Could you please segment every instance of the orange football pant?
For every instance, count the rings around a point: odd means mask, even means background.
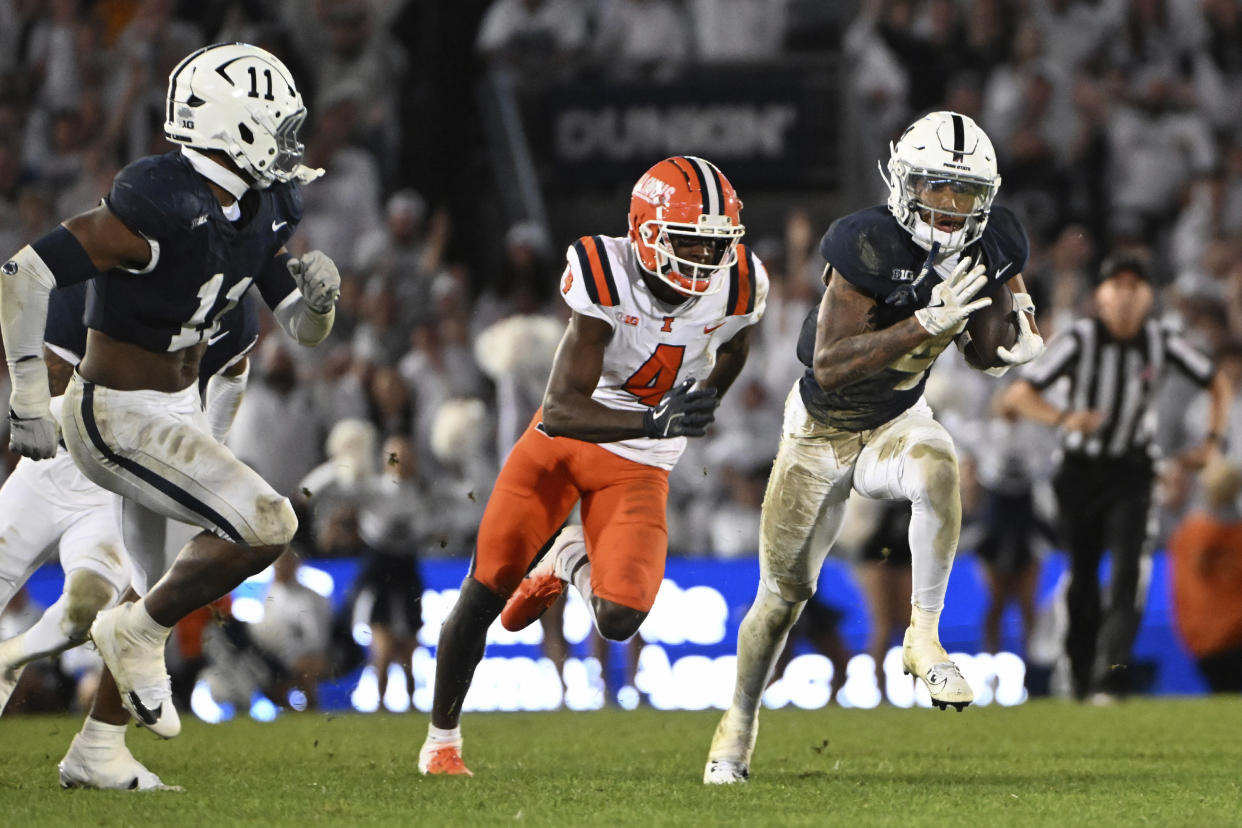
[[[481,522],[471,575],[496,593],[507,596],[515,590],[539,550],[559,530],[579,498],[595,596],[645,613],[651,609],[663,577],[667,550],[666,508],[669,471],[620,457],[592,443],[548,435],[534,428],[542,416],[538,414],[513,448],[498,477]]]

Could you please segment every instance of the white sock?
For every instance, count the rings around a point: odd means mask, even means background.
[[[575,582],[574,573],[579,564],[587,556],[587,550],[584,542],[573,542],[566,545],[558,552],[553,564],[554,574],[563,581]],[[589,572],[589,563],[585,566]]]
[[[36,623],[19,636],[18,648],[22,655],[22,664],[36,659],[61,652],[74,644],[62,632],[60,628],[67,599],[63,596],[48,608]]]
[[[153,645],[162,647],[170,634],[172,627],[165,627],[154,620],[146,609],[145,598],[136,602],[130,610],[126,622],[129,633],[140,640]]]
[[[85,721],[80,734],[79,742],[83,747],[97,749],[112,750],[125,745],[126,726],[109,724],[88,716]]]
[[[462,740],[460,726],[449,729],[442,729],[429,724],[427,742],[432,745],[440,746],[445,745],[454,746],[461,746]]]
[[[911,625],[915,637],[925,641],[938,642],[938,624],[942,608],[933,609],[926,609],[912,604],[911,619]]]

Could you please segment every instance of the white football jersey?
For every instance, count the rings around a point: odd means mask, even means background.
[[[615,332],[605,350],[602,373],[592,398],[610,408],[643,411],[659,402],[665,393],[690,377],[703,382],[714,368],[717,350],[743,329],[758,322],[766,306],[769,279],[761,262],[744,245],[738,245],[736,265],[715,278],[728,280],[717,293],[688,299],[678,306],[668,306],[650,294],[627,237],[588,236],[580,238],[567,251],[568,264],[559,287],[563,298],[574,312],[605,320]],[[686,437],[663,439],[639,438],[599,445],[610,452],[644,464],[671,469],[685,449]]]

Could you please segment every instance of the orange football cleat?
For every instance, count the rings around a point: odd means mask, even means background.
[[[526,578],[522,580],[517,589],[510,597],[500,615],[501,622],[505,629],[514,632],[524,629],[539,618],[560,596],[564,592],[565,582],[555,575],[549,566],[548,571],[540,572],[538,567]]]
[[[450,745],[424,752],[420,752],[419,771],[425,775],[458,775],[472,777],[473,773],[467,768],[461,755],[461,750],[459,746]]]

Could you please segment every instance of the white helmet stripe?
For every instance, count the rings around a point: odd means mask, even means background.
[[[723,194],[718,174],[713,165],[701,158],[690,156],[686,156],[696,170],[703,193],[705,202],[703,206],[704,213],[710,215],[722,215],[723,201]]]

